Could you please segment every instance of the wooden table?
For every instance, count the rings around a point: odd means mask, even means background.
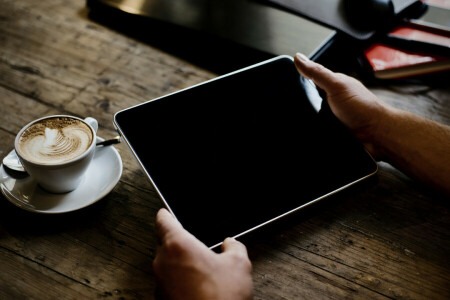
[[[256,299],[351,298],[450,299],[450,230],[449,199],[434,193],[386,163],[381,163],[376,179],[340,194],[247,237],[245,241],[253,264],[254,294]],[[14,137],[23,125],[41,116],[61,113],[79,116],[95,116],[100,122],[99,137],[110,138],[116,135],[112,123],[112,116],[116,111],[217,76],[167,51],[156,42],[152,45],[133,39],[89,19],[84,0],[13,1],[0,0],[0,154],[1,158],[13,148]],[[111,193],[94,205],[72,213],[57,215],[43,215],[26,212],[9,203],[4,196],[0,196],[0,299],[49,299],[118,298],[127,299],[154,298],[155,283],[151,266],[156,246],[154,220],[157,210],[162,206],[155,192],[124,145],[117,145],[123,160],[123,176]],[[448,124],[450,120],[448,74],[441,83],[407,82],[372,83],[370,87],[379,97],[393,105]]]

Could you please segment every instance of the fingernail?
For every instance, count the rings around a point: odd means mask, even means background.
[[[300,53],[296,53],[296,57],[301,61],[305,61],[304,62],[309,60],[304,54]]]

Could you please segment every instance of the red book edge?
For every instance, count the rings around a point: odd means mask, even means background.
[[[380,43],[375,43],[364,51],[364,56],[371,67],[375,77],[377,78],[384,79],[403,78],[412,76],[425,74],[447,70],[450,70],[450,58],[436,55],[432,55],[409,51],[400,50]]]
[[[436,31],[417,28],[410,26],[400,25],[393,30],[389,32],[389,35],[396,36],[413,40],[421,41],[445,46],[450,48],[450,33],[440,33]]]

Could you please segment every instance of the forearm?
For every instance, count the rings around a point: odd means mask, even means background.
[[[377,159],[385,160],[407,174],[441,191],[450,196],[450,127],[426,119],[410,113],[393,108],[380,100],[357,80],[343,74],[335,73],[316,63],[311,61],[301,54],[296,54],[295,59],[295,64],[299,72],[304,76],[311,79],[326,92],[328,102],[334,114],[346,127],[350,129],[372,155]]]
[[[432,187],[437,189],[450,196],[450,127],[418,116],[411,113],[388,107],[385,114],[373,136],[373,146],[381,159],[390,163],[410,176],[419,180]]]

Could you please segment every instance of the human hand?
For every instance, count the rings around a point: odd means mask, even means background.
[[[297,53],[294,58],[295,65],[298,71],[305,77],[310,79],[327,94],[327,100],[330,107],[334,114],[345,126],[349,128],[364,145],[369,152],[375,157],[379,156],[376,145],[376,137],[379,137],[380,125],[387,114],[390,107],[380,100],[361,83],[357,80],[344,74],[333,72],[319,64],[308,59],[303,54]]]
[[[341,122],[349,128],[375,158],[385,160],[398,168],[410,176],[417,179],[449,196],[450,194],[450,171],[448,157],[450,146],[450,127],[402,110],[394,108],[381,101],[357,80],[343,74],[335,73],[297,53],[294,60],[297,69],[304,77],[309,78],[319,87],[326,92],[328,104],[335,115]]]
[[[231,238],[226,238],[222,246],[222,253],[216,254],[183,228],[179,222],[165,209],[161,209],[158,213],[156,219],[156,230],[161,243],[157,251],[153,266],[158,286],[161,290],[163,297],[169,299],[252,299],[252,291],[251,263],[248,257],[246,247],[241,243]]]

